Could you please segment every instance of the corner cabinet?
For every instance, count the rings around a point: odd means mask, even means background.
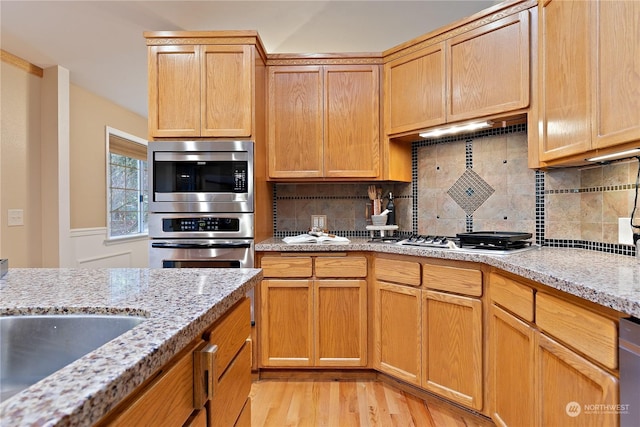
[[[308,256],[301,254],[289,256],[285,254],[262,256],[259,261],[264,275],[260,290],[261,312],[259,326],[260,330],[261,366],[266,367],[363,367],[367,365],[367,258],[361,255],[327,253]]]
[[[257,34],[237,32],[146,32],[148,51],[149,138],[202,137],[229,137],[250,138],[254,132],[254,71],[257,52],[256,43]]]
[[[408,46],[403,46],[401,50],[385,52],[385,57],[390,59],[384,63],[385,102],[385,135],[402,136],[439,125],[483,117],[512,115],[526,113],[530,103],[530,10],[519,10],[533,5],[526,4],[491,16],[487,16]]]
[[[540,160],[555,165],[578,163],[586,158],[599,152],[605,153],[625,148],[635,148],[640,138],[640,64],[637,60],[640,41],[637,35],[637,20],[640,15],[640,4],[633,2],[547,0],[541,3],[539,23],[540,27],[539,58],[540,92],[539,96]]]
[[[525,10],[521,12],[490,23],[451,38],[446,43],[448,77],[447,122],[453,122],[497,114],[528,107],[530,88],[529,78],[530,60],[530,44],[529,11]]]
[[[478,411],[482,411],[484,399],[483,354],[483,305],[481,297],[483,286],[482,272],[460,263],[445,265],[424,263],[417,257],[384,255],[374,257],[375,288],[374,329],[374,368],[403,381]]]
[[[379,65],[274,65],[268,67],[268,172],[271,179],[301,179],[336,178],[377,179],[381,173],[380,144]]]

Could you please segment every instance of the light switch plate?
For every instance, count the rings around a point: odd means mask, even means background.
[[[630,223],[630,218],[618,218],[618,235],[620,244],[633,244],[633,234],[632,229]]]
[[[21,209],[9,209],[8,212],[8,226],[20,226],[24,225],[24,217],[23,210]]]

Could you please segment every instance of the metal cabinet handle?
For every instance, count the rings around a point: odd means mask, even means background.
[[[205,403],[213,397],[215,357],[219,346],[208,343],[193,352],[193,403],[194,409],[199,409],[203,407]]]

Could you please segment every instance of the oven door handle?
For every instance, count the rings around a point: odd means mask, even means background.
[[[196,242],[182,243],[157,242],[151,244],[152,248],[183,249],[203,249],[207,248],[212,249],[218,249],[241,248],[248,248],[252,247],[250,243],[235,242],[215,243],[194,243]]]

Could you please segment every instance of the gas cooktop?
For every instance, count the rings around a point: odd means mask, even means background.
[[[431,248],[437,248],[476,253],[487,253],[499,255],[514,253],[534,248],[529,239],[533,236],[529,233],[487,231],[480,232],[458,233],[455,237],[449,236],[427,235],[414,235],[396,243],[405,246],[413,246]]]

